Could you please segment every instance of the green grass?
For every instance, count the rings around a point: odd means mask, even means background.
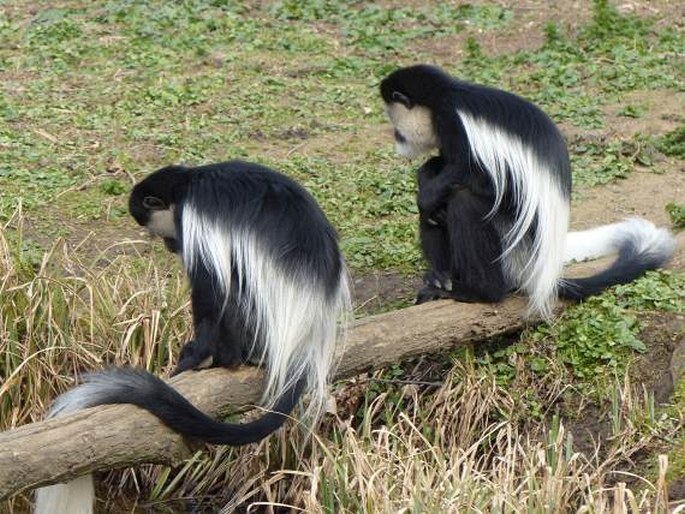
[[[592,297],[567,309],[555,320],[524,332],[514,343],[503,346],[497,341],[477,352],[476,361],[491,370],[499,383],[518,391],[533,416],[539,408],[539,397],[519,381],[521,373],[528,374],[535,380],[541,380],[552,374],[581,390],[584,394],[606,400],[613,379],[622,377],[639,356],[647,352],[650,341],[643,341],[640,336],[644,321],[650,312],[677,313],[685,311],[685,277],[681,272],[660,271],[649,273],[632,283],[615,287],[600,295]]]
[[[398,65],[433,61],[462,78],[508,89],[535,101],[568,132],[576,189],[582,192],[629,176],[636,168],[661,172],[682,156],[683,127],[663,133],[633,134],[613,130],[624,122],[650,118],[652,106],[640,98],[682,91],[684,34],[660,20],[620,13],[610,2],[594,1],[588,18],[572,28],[562,20],[551,21],[541,30],[542,46],[492,53],[488,42],[523,26],[514,9],[494,2],[413,4],[390,8],[378,3],[327,1],[255,3],[217,0],[60,2],[10,0],[0,8],[0,376],[2,429],[42,418],[51,398],[71,386],[74,373],[121,362],[165,374],[189,331],[188,295],[180,268],[159,245],[124,244],[100,253],[98,249],[139,234],[126,213],[127,193],[133,181],[170,162],[195,164],[240,157],[276,167],[307,186],[340,232],[343,251],[355,274],[387,268],[414,275],[423,264],[417,242],[414,169],[418,166],[395,156],[377,82]],[[651,346],[641,335],[650,314],[682,311],[683,274],[661,271],[573,307],[557,320],[487,346],[409,361],[338,386],[339,417],[329,422],[314,445],[305,445],[296,431],[284,431],[255,448],[204,450],[179,469],[151,466],[112,475],[102,497],[159,501],[163,511],[167,501],[192,498],[200,504],[246,506],[251,500],[288,501],[310,512],[453,511],[550,512],[565,502],[597,512],[611,512],[616,497],[632,510],[659,510],[659,483],[619,498],[615,471],[643,472],[631,460],[652,451],[682,426],[682,405],[664,413],[626,375]],[[611,429],[601,447],[602,463],[593,462],[563,426],[583,417],[585,402],[593,402]],[[682,204],[667,206],[675,227],[682,224]]]
[[[673,226],[680,229],[685,228],[685,204],[679,204],[672,202],[666,205],[666,210],[670,217]]]
[[[572,167],[575,171],[574,176],[574,185],[577,191],[582,191],[587,187],[607,184],[617,179],[625,178],[638,166],[649,168],[654,167],[658,152],[653,143],[641,136],[635,136],[630,139],[619,139],[607,140],[603,138],[596,138],[579,136],[570,141],[570,146]]]
[[[675,130],[664,135],[657,140],[657,148],[662,151],[665,155],[676,157],[680,159],[685,159],[685,123]]]
[[[566,34],[562,27],[549,23],[542,48],[492,56],[483,51],[479,39],[489,32],[505,30],[512,24],[513,11],[493,4],[413,6],[389,9],[375,4],[335,2],[280,2],[262,6],[239,3],[194,0],[180,3],[112,1],[86,5],[75,2],[56,8],[45,2],[32,11],[18,1],[0,15],[0,68],[5,70],[0,88],[0,147],[4,158],[0,166],[0,219],[8,219],[21,196],[25,210],[43,220],[63,219],[66,233],[71,229],[69,220],[107,220],[115,225],[128,226],[123,192],[132,179],[171,162],[200,163],[236,158],[250,159],[279,168],[301,180],[313,191],[341,233],[344,250],[353,269],[386,268],[414,271],[421,265],[413,219],[413,167],[393,156],[377,85],[381,77],[401,63],[436,61],[431,44],[464,45],[466,56],[461,62],[439,62],[461,77],[511,89],[539,103],[554,119],[584,129],[604,126],[603,105],[619,102],[626,91],[679,88],[677,49],[684,45],[682,34],[667,28],[655,29],[652,20],[621,14],[604,2],[596,2],[593,19],[576,33]],[[625,154],[628,141],[612,138],[598,145],[571,143],[577,184],[581,188],[625,177],[637,162]],[[118,198],[107,198],[100,182],[119,181]],[[626,107],[627,116],[640,111]]]

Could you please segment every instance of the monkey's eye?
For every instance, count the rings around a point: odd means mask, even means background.
[[[407,108],[410,109],[413,107],[413,103],[409,97],[398,91],[394,91],[391,96],[392,100],[395,102],[401,103],[403,105]]]
[[[150,210],[163,210],[167,208],[166,204],[163,200],[157,197],[153,196],[145,196],[141,204],[146,208]]]

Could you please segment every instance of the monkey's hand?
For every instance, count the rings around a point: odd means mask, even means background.
[[[426,161],[417,171],[417,175],[419,187],[435,178],[443,169],[445,162],[443,157],[439,156],[434,156]]]
[[[452,293],[443,289],[438,288],[431,286],[427,285],[419,290],[415,303],[417,305],[431,301],[442,299],[453,299]]]
[[[422,184],[420,184],[417,196],[417,205],[422,216],[427,219],[435,218],[434,213],[440,208],[444,209],[451,194],[458,186],[454,177],[448,173],[442,173],[433,179]]]
[[[430,216],[420,215],[421,221],[426,223],[431,226],[446,226],[447,205],[444,205],[436,209]]]
[[[199,344],[195,341],[188,341],[183,347],[180,353],[178,363],[171,375],[172,376],[191,369],[201,369],[211,367],[213,364],[213,356],[206,345]]]
[[[165,237],[163,240],[168,251],[172,252],[173,253],[180,253],[181,249],[181,246],[177,239],[173,238],[169,238]]]

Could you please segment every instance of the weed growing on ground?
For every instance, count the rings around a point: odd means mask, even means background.
[[[0,145],[4,158],[0,165],[0,219],[8,219],[21,197],[26,211],[36,218],[33,229],[45,232],[59,219],[66,236],[79,232],[74,223],[102,220],[125,229],[125,196],[102,188],[113,180],[125,188],[138,176],[172,162],[199,163],[237,158],[251,159],[284,170],[309,185],[339,230],[352,269],[384,268],[415,272],[420,263],[413,220],[413,163],[407,165],[391,154],[392,143],[377,89],[379,79],[399,64],[434,61],[463,78],[510,89],[540,104],[557,121],[585,129],[604,126],[603,105],[620,102],[625,91],[677,88],[677,50],[683,46],[682,34],[632,14],[620,14],[613,5],[596,1],[590,23],[571,33],[562,25],[547,24],[543,47],[493,55],[483,50],[482,40],[507,29],[515,21],[514,10],[496,4],[405,6],[400,8],[339,2],[277,3],[263,6],[195,1],[180,4],[112,2],[26,10],[20,2],[6,8],[0,22],[0,68],[5,70],[0,91]],[[593,148],[591,144],[571,144],[576,182],[580,189],[626,176],[637,165],[652,167],[628,148],[632,143],[612,137]],[[463,37],[464,59],[441,62],[433,47]],[[640,112],[625,108],[627,116]]]
[[[487,39],[505,32],[518,22],[516,9],[497,4],[388,6],[329,1],[258,4],[231,1],[137,2],[114,1],[58,6],[6,1],[0,13],[0,190],[0,389],[0,419],[4,429],[41,418],[53,396],[71,386],[78,373],[119,362],[162,374],[168,371],[190,327],[187,292],[180,268],[157,246],[142,242],[116,242],[95,250],[77,235],[85,228],[114,228],[121,241],[134,232],[126,214],[126,192],[136,177],[171,162],[199,163],[244,157],[281,169],[310,189],[341,233],[343,250],[354,270],[387,269],[416,272],[421,265],[416,232],[414,164],[396,158],[377,88],[380,78],[400,64],[434,62],[463,78],[515,91],[535,102],[572,133],[603,130],[607,124],[606,107],[622,103],[625,92],[679,90],[683,33],[596,0],[590,21],[572,30],[560,23],[547,23],[542,47],[494,54],[487,50]],[[683,274],[659,272],[573,307],[559,320],[490,347],[461,350],[424,362],[400,363],[365,380],[363,376],[338,387],[339,410],[313,443],[304,443],[298,430],[280,432],[254,448],[202,450],[179,469],[151,466],[109,474],[101,489],[112,511],[138,495],[163,509],[174,499],[181,509],[247,508],[250,503],[289,503],[308,512],[412,511],[417,512],[562,512],[570,505],[579,512],[664,511],[667,485],[684,467],[676,459],[672,469],[654,458],[652,480],[625,484],[629,473],[642,474],[630,461],[677,436],[683,420],[682,407],[662,412],[626,371],[650,342],[641,340],[642,313],[682,311]],[[656,171],[657,153],[682,159],[683,127],[663,135],[570,137],[575,183],[581,189],[623,178],[638,166]],[[592,400],[609,402],[605,417],[611,430],[592,447],[582,446],[570,428]],[[631,102],[616,111],[623,118],[647,117],[649,108]],[[668,206],[675,225],[682,224],[682,205]]]
[[[678,204],[673,202],[666,205],[666,210],[670,217],[672,225],[676,228],[685,228],[685,204]]]

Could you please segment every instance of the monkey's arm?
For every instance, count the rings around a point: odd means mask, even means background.
[[[459,174],[453,165],[445,165],[441,171],[431,179],[424,178],[419,184],[419,190],[417,196],[417,203],[421,218],[429,221],[436,221],[443,224],[447,204],[454,198],[456,192],[463,191],[475,197],[492,208],[494,201],[494,191],[489,182],[488,178],[479,173]]]
[[[163,238],[164,243],[168,251],[178,254],[182,252],[181,246],[178,240],[174,238],[164,237],[166,238]]]
[[[418,169],[418,186],[417,203],[422,219],[440,221],[441,217],[444,224],[444,212],[448,201],[456,189],[471,189],[471,184],[468,178],[466,164],[461,162],[453,163],[447,163],[441,155],[430,159]],[[441,210],[442,216],[436,214],[437,210]]]
[[[439,156],[430,159],[420,167],[417,173],[418,183],[417,203],[421,222],[430,225],[443,225],[446,204],[452,187],[452,180],[444,170],[445,165],[443,157]]]
[[[444,157],[440,156],[434,156],[426,161],[417,171],[418,184],[420,188],[435,178],[442,170],[445,165]]]
[[[418,292],[417,304],[440,298],[450,298],[465,302],[496,302],[501,300],[507,291],[507,285],[499,258],[502,252],[501,241],[494,225],[486,218],[492,204],[487,197],[476,195],[466,188],[457,187],[447,203],[446,216],[444,227],[426,227],[422,225],[421,240],[425,255],[431,266],[431,270],[424,275],[424,287]],[[446,269],[446,261],[450,265]]]
[[[230,303],[225,302],[221,294],[217,291],[218,281],[211,275],[203,264],[198,263],[193,271],[189,276],[191,284],[191,299],[193,318],[194,339],[186,343],[182,349],[179,358],[174,374],[191,369],[197,369],[220,366],[231,366],[238,365],[241,361],[241,350],[239,342],[235,340],[235,331],[231,329],[231,316],[225,315],[229,309]]]

